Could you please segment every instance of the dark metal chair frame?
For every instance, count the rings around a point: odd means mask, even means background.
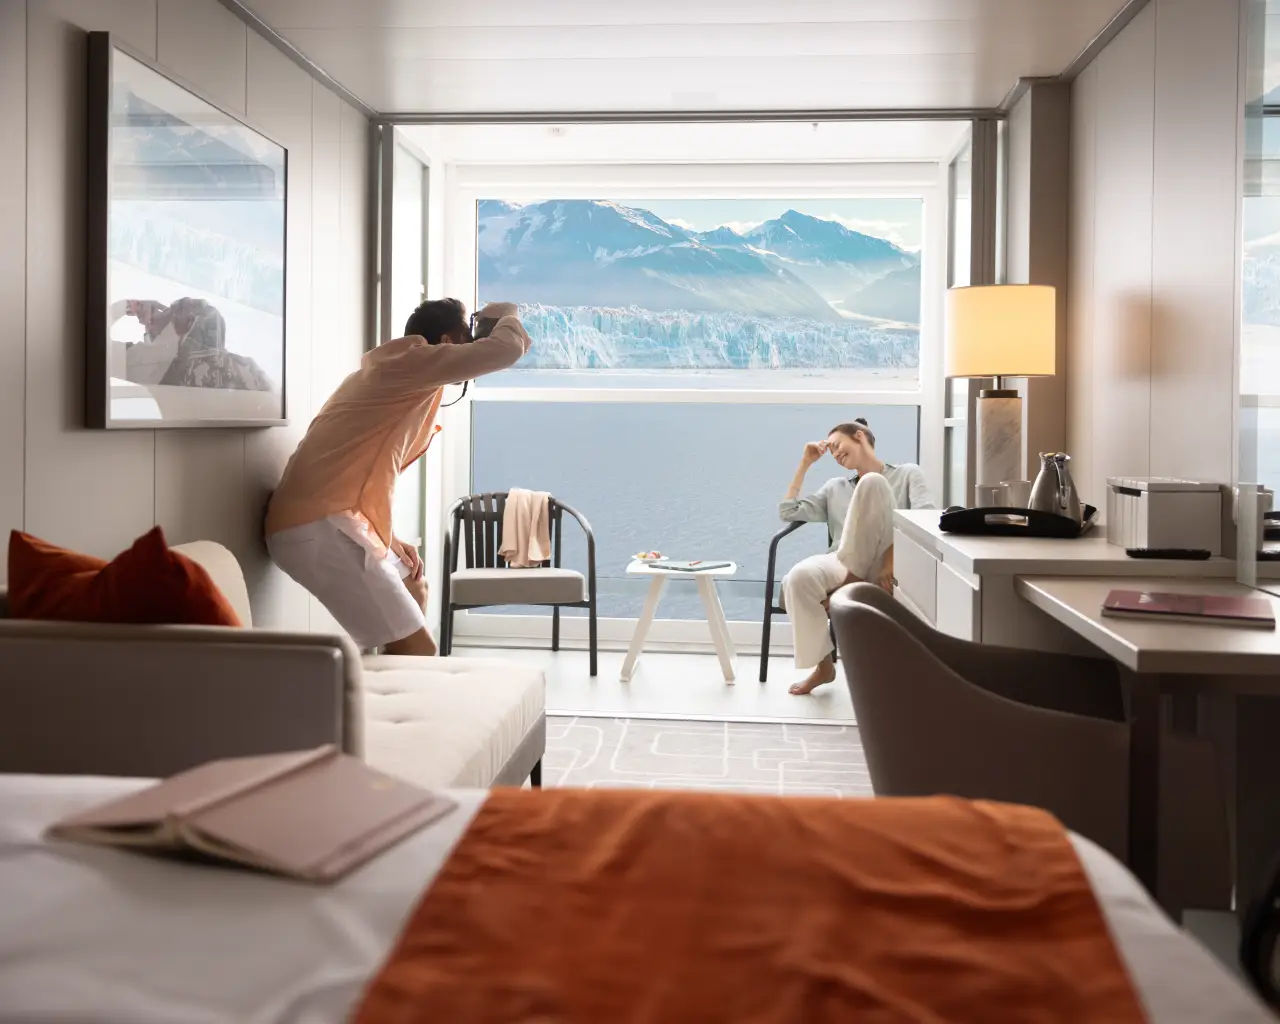
[[[786,610],[781,604],[780,598],[775,600],[776,564],[778,545],[786,537],[806,525],[808,521],[791,521],[776,533],[770,543],[767,565],[764,608],[761,643],[759,679],[761,683],[767,682],[772,618],[775,614],[787,615]],[[829,624],[834,645],[835,640],[834,627]],[[832,656],[834,662],[837,656],[833,649]],[[828,529],[828,543],[832,541]]]
[[[441,631],[440,654],[451,654],[454,632],[454,615],[456,611],[488,607],[498,607],[508,604],[466,605],[454,603],[451,598],[451,577],[459,568],[459,554],[465,550],[465,568],[507,568],[507,562],[499,553],[502,525],[508,492],[489,492],[468,495],[458,500],[450,510],[444,543],[441,589]],[[552,557],[541,566],[561,568],[563,521],[565,513],[576,521],[586,536],[588,565],[587,576],[588,596],[586,601],[552,605],[552,651],[560,650],[560,607],[586,607],[589,611],[589,667],[592,678],[597,675],[598,649],[597,614],[597,584],[594,534],[586,518],[569,506],[551,497],[548,509]]]

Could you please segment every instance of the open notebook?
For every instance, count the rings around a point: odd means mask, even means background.
[[[50,838],[210,859],[311,882],[331,882],[455,808],[455,801],[376,770],[330,745],[306,751],[214,761],[179,774],[141,791],[62,819],[47,830]]]

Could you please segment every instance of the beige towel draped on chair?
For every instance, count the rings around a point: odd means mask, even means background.
[[[508,492],[501,527],[501,546],[498,553],[507,561],[509,568],[532,568],[550,560],[551,554],[549,511],[550,492],[514,488]]]

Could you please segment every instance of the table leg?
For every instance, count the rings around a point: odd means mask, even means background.
[[[706,612],[711,636],[719,658],[725,680],[730,683],[735,680],[733,661],[735,654],[729,634],[728,626],[713,578],[699,575],[697,582]]]
[[[650,587],[642,614],[638,622],[622,668],[620,677],[622,682],[629,682],[653,621],[659,601],[667,581],[667,575],[653,575],[651,579]]]
[[[1161,688],[1159,675],[1128,672],[1131,689],[1130,749],[1129,754],[1128,859],[1130,868],[1154,898],[1158,899],[1160,769],[1161,763]]]

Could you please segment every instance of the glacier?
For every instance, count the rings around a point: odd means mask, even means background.
[[[1255,251],[1246,250],[1243,262],[1242,298],[1243,302],[1243,319],[1246,324],[1280,326],[1280,251],[1269,246]]]
[[[911,368],[919,366],[919,329],[913,325],[863,320],[829,323],[805,318],[680,310],[650,310],[639,307],[567,306],[520,304],[519,315],[534,344],[516,368],[528,369],[832,369]]]
[[[276,228],[275,245],[284,244],[284,203],[259,203],[247,213],[245,203],[227,204],[220,231],[184,218],[182,204],[173,204],[175,215],[165,215],[164,204],[114,200],[110,210],[109,259],[137,268],[141,272],[190,286],[215,297],[280,316],[284,311],[284,250],[271,248],[255,237]],[[159,298],[139,294],[130,298]],[[251,213],[257,222],[246,222]]]

